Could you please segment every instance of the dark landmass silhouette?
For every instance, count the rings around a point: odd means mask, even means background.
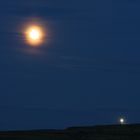
[[[106,125],[100,126],[74,127],[70,127],[63,130],[54,130],[50,129],[44,130],[39,130],[21,131],[1,131],[0,134],[0,140],[139,140],[140,138],[140,124],[126,124],[124,125]]]

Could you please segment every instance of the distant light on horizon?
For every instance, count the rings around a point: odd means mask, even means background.
[[[120,125],[121,124],[125,124],[126,122],[125,118],[121,117],[119,120]]]

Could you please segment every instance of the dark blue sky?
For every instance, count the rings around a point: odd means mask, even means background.
[[[140,122],[140,104],[139,100],[140,96],[140,35],[140,2],[136,0],[64,0],[5,0],[0,2],[0,90],[0,130],[15,129],[56,128],[63,128],[68,126],[77,125],[111,124],[116,122],[118,117],[122,115],[126,117],[129,123],[136,123]],[[40,19],[48,29],[50,34],[48,43],[38,48],[32,48],[25,43],[21,31],[23,26],[33,19]]]

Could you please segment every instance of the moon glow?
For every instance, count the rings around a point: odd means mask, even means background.
[[[25,31],[25,35],[26,41],[29,45],[34,46],[38,46],[42,44],[44,42],[44,38],[45,34],[42,27],[37,25],[32,25],[28,27],[27,27]]]
[[[125,119],[124,118],[120,118],[119,120],[120,124],[125,124]]]

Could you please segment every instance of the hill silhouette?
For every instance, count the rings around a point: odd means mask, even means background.
[[[55,130],[51,129],[43,130],[38,130],[20,131],[1,131],[0,134],[0,139],[5,140],[45,140],[136,140],[140,139],[140,124],[132,124],[130,125],[110,125],[96,126],[78,127],[70,127],[63,130]]]

